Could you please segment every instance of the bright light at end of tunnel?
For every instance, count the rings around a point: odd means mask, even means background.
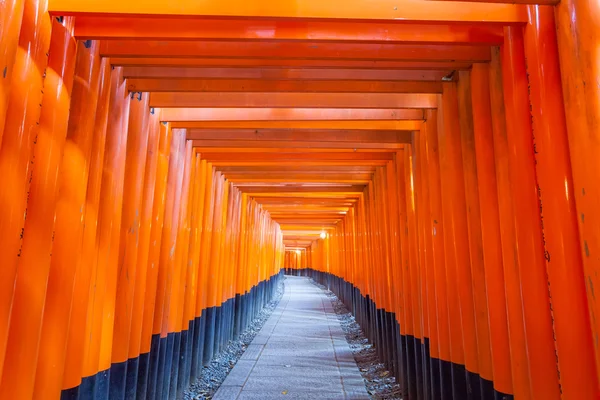
[[[302,252],[298,249],[297,248],[296,252],[298,255]]]
[[[327,237],[327,233],[325,232],[321,232],[320,234],[320,238],[323,239],[325,239]]]

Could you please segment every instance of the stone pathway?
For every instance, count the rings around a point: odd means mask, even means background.
[[[234,367],[215,395],[214,400],[254,399],[258,400],[279,399],[369,399],[364,382],[330,301],[322,290],[313,285],[308,278],[286,276],[284,294],[277,308]]]

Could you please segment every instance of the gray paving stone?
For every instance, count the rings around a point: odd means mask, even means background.
[[[265,346],[265,350],[275,349],[290,350],[334,350],[334,345],[330,339],[310,340],[299,341],[287,340],[280,340],[269,340]],[[269,355],[266,352],[265,355]]]
[[[240,360],[256,360],[258,359],[261,352],[264,349],[264,345],[262,345],[251,343],[240,358]]]
[[[322,290],[311,284],[307,278],[295,277],[286,277],[285,285],[286,291],[278,307],[235,366],[214,398],[224,400],[317,399],[332,400],[347,399],[360,400],[369,398],[366,388],[331,303]]]
[[[340,376],[334,378],[325,376],[299,376],[291,372],[284,376],[277,376],[273,377],[269,376],[256,375],[252,374],[244,386],[243,391],[249,390],[250,391],[262,390],[277,391],[284,391],[299,390],[309,392],[334,391],[341,391],[343,388]]]
[[[261,345],[266,345],[269,340],[271,340],[269,335],[258,335],[253,339],[252,344]]]
[[[328,357],[324,358],[315,357],[295,356],[266,356],[262,355],[257,362],[257,366],[268,365],[290,365],[306,367],[311,367],[315,365],[315,364],[325,366],[332,366],[338,368],[338,362],[333,358]]]
[[[350,365],[352,364],[348,363],[344,366],[340,365],[339,370],[342,377],[346,379],[346,378],[350,378],[363,379],[361,374],[356,364],[354,365]]]
[[[354,361],[354,358],[352,352],[349,348],[339,347],[341,346],[336,346],[334,347],[335,351],[335,356],[338,362],[350,362],[350,363]]]
[[[255,365],[256,361],[252,360],[244,360],[240,359],[235,365],[226,378],[222,385],[227,386],[243,386],[253,369]]]
[[[330,379],[340,379],[341,377],[339,369],[337,366],[330,366],[300,367],[289,364],[285,365],[261,365],[254,368],[252,372],[252,379],[262,376],[275,377],[284,377],[291,375],[310,378],[316,375]],[[317,367],[318,371],[313,370]]]
[[[330,333],[326,331],[319,331],[314,333],[316,334],[307,337],[303,334],[295,332],[286,332],[282,331],[280,332],[273,332],[270,336],[270,340],[291,340],[298,341],[303,340],[301,341],[323,340],[323,339],[327,340],[331,339]]]
[[[313,357],[319,359],[324,358],[328,358],[335,359],[335,354],[332,346],[330,349],[312,349],[292,348],[272,347],[270,348],[265,348],[263,352],[265,356],[288,356],[295,357],[293,356]]]
[[[346,394],[345,399],[350,400],[367,400],[371,399],[371,396],[369,396],[363,384],[363,387],[355,390],[346,390],[345,392]]]
[[[240,386],[221,386],[213,398],[213,400],[233,400],[237,399],[239,394],[240,394],[242,387]]]
[[[364,389],[365,387],[365,381],[362,377],[358,377],[352,378],[342,377],[341,380],[342,384],[344,388],[353,389],[360,388]]]
[[[240,400],[271,400],[275,399],[296,400],[311,400],[315,399],[324,400],[338,400],[346,398],[343,391],[332,392],[330,391],[322,391],[318,393],[310,392],[304,392],[297,390],[286,391],[286,393],[274,391],[260,390],[262,391],[243,391],[237,399]]]

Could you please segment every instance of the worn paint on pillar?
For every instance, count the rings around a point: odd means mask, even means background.
[[[504,98],[506,115],[509,170],[512,192],[516,240],[516,254],[519,264],[519,275],[523,304],[522,302],[527,349],[529,359],[532,393],[550,400],[560,397],[560,386],[556,364],[555,344],[548,288],[548,278],[545,265],[542,229],[533,144],[530,108],[522,29],[511,27],[505,29],[505,40],[502,57],[502,69],[504,81]]]
[[[4,133],[0,147],[0,175],[5,186],[11,190],[0,190],[0,230],[4,239],[0,242],[0,318],[0,377],[3,377],[3,369],[8,340],[15,281],[22,243],[32,165],[31,161],[36,137],[39,130],[39,123],[44,80],[43,72],[47,67],[51,32],[51,20],[47,12],[47,0],[25,0],[22,21],[10,85],[11,90],[7,97],[8,101],[3,129]],[[0,392],[2,392],[4,385],[0,384]]]
[[[595,357],[596,371],[600,380],[600,297],[596,295],[600,282],[597,271],[600,260],[600,199],[600,191],[597,184],[600,179],[600,169],[597,165],[600,148],[600,86],[598,81],[600,74],[600,61],[598,57],[600,6],[597,2],[585,0],[564,0],[555,7],[557,37],[563,98],[573,179],[573,191],[577,212],[579,231],[579,245],[583,264]]]
[[[588,351],[593,346],[591,326],[588,309],[582,258],[579,248],[578,218],[574,198],[566,120],[564,110],[553,7],[528,6],[529,22],[525,29],[525,46],[530,95],[539,202],[542,223],[545,258],[549,281],[559,373],[562,395],[566,397],[594,398],[600,396],[594,355]]]

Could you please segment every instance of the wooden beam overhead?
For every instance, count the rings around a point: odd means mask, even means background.
[[[502,26],[477,24],[454,26],[439,24],[410,24],[336,21],[308,21],[286,20],[197,18],[155,17],[150,24],[147,17],[118,17],[81,15],[75,21],[75,37],[80,40],[117,40],[134,39],[157,40],[244,40],[340,42],[357,42],[376,43],[397,42],[417,44],[422,43],[442,44],[447,43],[467,44],[476,43],[495,45],[501,44],[503,39]]]
[[[356,199],[313,199],[299,198],[295,199],[265,198],[261,198],[260,203],[263,207],[280,206],[284,205],[292,207],[295,206],[305,206],[309,207],[318,206],[323,206],[346,207],[346,208],[351,207],[356,203]]]
[[[109,0],[49,0],[48,9],[52,15],[83,15],[112,16],[124,14],[134,16],[236,17],[293,18],[301,20],[321,19],[334,20],[371,20],[397,22],[428,22],[467,23],[478,22],[508,24],[528,22],[526,11],[522,6],[510,4],[473,3],[472,7],[466,8],[459,2],[448,2],[413,0],[379,0],[375,2],[367,0],[335,0],[325,1],[319,0],[287,1],[275,2],[268,0],[215,0],[193,1],[133,0],[129,1]]]
[[[289,237],[291,237],[295,235],[307,237],[311,237],[314,236],[318,237],[320,234],[320,232],[313,229],[286,229],[284,234]]]
[[[293,240],[287,241],[284,238],[284,244],[286,248],[286,250],[297,250],[306,251],[308,247],[312,244],[312,241],[297,241]]]
[[[234,167],[230,166],[217,168],[217,170],[226,176],[226,177],[235,175],[239,176],[246,175],[251,175],[264,174],[263,177],[268,177],[274,174],[290,173],[291,174],[320,174],[335,174],[346,173],[350,174],[354,173],[359,174],[372,174],[378,169],[374,166],[316,166],[310,167],[303,165],[298,165],[296,166],[283,166],[279,168],[272,166],[242,167]]]
[[[207,149],[201,153],[202,158],[214,163],[245,162],[294,162],[299,164],[303,164],[308,162],[317,163],[331,161],[335,162],[340,161],[389,161],[393,160],[394,154],[386,153],[371,153],[347,151],[345,152],[322,152],[318,154],[292,152],[266,153],[262,153],[258,151],[246,154],[239,154],[223,152],[212,152]]]
[[[422,70],[418,69],[380,69],[358,68],[277,68],[273,67],[259,68],[235,67],[210,68],[196,67],[124,67],[123,72],[124,78],[169,79],[228,79],[302,81],[308,80],[329,81],[357,80],[362,81],[440,81],[453,70],[443,68]],[[294,81],[288,84],[293,85]]]
[[[325,192],[317,191],[314,187],[312,192],[299,193],[282,191],[278,192],[259,192],[250,194],[252,197],[258,199],[263,197],[292,198],[304,197],[305,198],[344,198],[344,199],[353,197],[357,198],[361,197],[364,189],[359,192],[353,191],[346,191],[340,190],[336,192]],[[235,185],[241,188],[240,190],[244,191],[243,185]],[[351,186],[358,186],[356,185],[348,185]]]
[[[345,130],[333,130],[329,131],[309,130],[300,131],[286,130],[267,130],[263,131],[247,130],[236,130],[216,131],[208,129],[188,129],[187,134],[187,140],[228,140],[234,142],[239,140],[248,141],[252,140],[257,142],[278,140],[279,141],[298,141],[303,140],[315,142],[322,142],[336,141],[341,142],[410,143],[411,137],[411,133],[406,131],[369,131]]]
[[[370,172],[342,172],[320,171],[308,171],[300,169],[294,172],[288,171],[271,171],[267,172],[263,171],[256,172],[252,171],[238,172],[228,172],[224,174],[227,179],[233,181],[247,181],[251,180],[259,182],[264,181],[270,181],[274,179],[285,182],[290,181],[294,182],[296,178],[306,181],[325,179],[332,182],[343,181],[347,179],[365,181],[369,181],[374,173]]]
[[[315,187],[283,186],[270,187],[266,186],[245,186],[242,184],[235,185],[245,193],[247,193],[255,198],[261,198],[260,202],[267,198],[266,194],[281,193],[295,194],[294,202],[299,200],[297,199],[305,199],[308,197],[299,197],[301,194],[310,193],[315,191]],[[348,185],[342,189],[347,193],[362,193],[364,190],[364,185]],[[322,185],[319,189],[320,193],[339,193],[341,188],[338,186],[326,186]]]
[[[304,243],[315,240],[319,238],[320,232],[316,231],[311,233],[301,234],[296,234],[290,233],[286,231],[283,231],[283,240],[291,245],[295,242],[302,242]]]
[[[355,108],[362,109],[410,109],[437,108],[437,95],[433,94],[391,93],[226,93],[220,92],[216,93],[158,92],[150,94],[150,107],[163,108],[218,108],[222,107],[229,108],[330,108],[351,109]]]
[[[113,41],[101,41],[100,56],[111,57],[228,57],[234,56],[244,58],[295,58],[342,59],[365,59],[411,61],[454,61],[487,62],[491,57],[489,46],[481,45],[425,45],[403,44],[364,44],[300,42],[283,43],[271,42],[251,42],[227,41],[223,42],[207,41],[178,41],[117,40]]]
[[[234,121],[224,120],[210,121],[191,121],[177,114],[181,109],[171,109],[174,110],[171,114],[168,109],[163,109],[161,115],[161,121],[170,121],[171,125],[174,129],[178,128],[191,129],[195,128],[210,129],[317,129],[324,130],[331,129],[338,130],[343,129],[366,130],[394,130],[413,131],[420,130],[423,122],[420,120],[312,120],[290,120],[242,121]]]
[[[231,124],[230,128],[236,128],[232,125],[237,122],[251,129],[259,129],[263,126],[271,125],[275,128],[293,129],[313,125],[317,127],[331,125],[344,125],[345,129],[352,129],[352,125],[368,125],[372,121],[372,125],[376,125],[376,121],[383,123],[387,121],[393,124],[404,120],[415,121],[424,119],[423,109],[355,109],[303,108],[235,108],[226,107],[220,108],[168,108],[161,109],[161,120],[171,122],[196,122],[211,129],[217,128],[219,124],[224,125]],[[409,124],[397,124],[401,127]]]
[[[357,184],[368,184],[371,180],[371,178],[356,177],[356,179],[349,177],[329,177],[325,176],[320,178],[294,178],[287,176],[289,177],[273,178],[267,178],[258,180],[255,178],[248,178],[250,179],[242,178],[230,179],[234,184],[239,183],[246,183],[250,182],[255,183],[287,183],[291,182],[304,183],[346,183],[354,185]]]
[[[348,212],[348,207],[344,207],[322,206],[319,207],[315,206],[304,205],[300,206],[289,206],[284,204],[276,206],[274,205],[263,205],[261,206],[272,214],[287,215],[293,215],[297,213],[305,214],[310,213],[319,215],[326,214],[344,214]]]
[[[294,166],[298,165],[298,161],[273,161],[269,160],[257,161],[237,161],[213,161],[211,162],[214,167],[218,169],[225,167],[242,167],[249,168],[259,166],[281,167]],[[355,160],[353,161],[304,161],[302,165],[307,166],[327,167],[332,166],[386,166],[389,161],[379,160],[366,161],[360,160]],[[387,154],[385,153],[372,153],[375,154]],[[370,154],[368,153],[359,153],[362,154]],[[209,159],[203,157],[203,159]]]
[[[334,228],[336,226],[323,226],[321,229],[317,228],[313,225],[306,225],[300,224],[296,225],[288,224],[280,224],[281,229],[286,232],[290,231],[292,232],[296,230],[307,231],[307,232],[314,231],[319,232],[319,233],[323,230],[328,231]]]
[[[442,93],[442,87],[441,76],[439,81],[381,81],[349,80],[269,80],[247,79],[204,79],[186,78],[182,79],[168,78],[127,78],[127,84],[128,90],[134,92],[297,92],[328,93]],[[440,76],[448,75],[450,71],[443,71]]]
[[[373,151],[377,150],[384,151],[394,151],[404,148],[405,143],[374,142],[352,142],[330,141],[311,141],[301,140],[297,141],[275,140],[250,140],[246,141],[242,140],[233,141],[227,140],[192,140],[193,146],[203,150],[198,150],[201,154],[204,149],[213,149],[225,152],[231,151],[246,152],[252,152],[261,149],[258,151],[302,151],[337,150],[366,151],[368,150]],[[408,139],[406,143],[411,143]]]
[[[470,3],[481,3],[504,4],[521,4],[525,5],[529,4],[546,5],[554,6],[560,3],[560,0],[461,0],[461,2]],[[434,0],[437,1],[443,1],[456,2],[456,0]],[[468,5],[464,3],[463,7],[468,7]]]
[[[386,60],[367,60],[363,59],[355,60],[319,59],[277,58],[270,59],[258,58],[234,58],[230,57],[204,58],[166,57],[115,57],[110,59],[111,65],[129,67],[177,67],[214,68],[252,67],[257,68],[318,68],[341,69],[367,69],[420,70],[454,70],[469,69],[473,63],[462,61],[408,61]]]
[[[283,231],[284,241],[290,242],[295,241],[309,241],[318,239],[320,235],[319,231],[316,230],[311,232],[309,231],[304,231],[300,233],[294,233],[297,231]]]
[[[266,210],[270,213],[271,217],[277,220],[279,218],[298,218],[296,217],[308,218],[317,220],[323,218],[340,218],[347,214],[347,209],[337,211],[330,209],[326,208],[322,210],[309,210],[301,209],[289,211]]]
[[[298,215],[294,216],[289,216],[281,217],[277,218],[277,222],[281,224],[303,224],[317,226],[321,226],[324,224],[335,224],[339,222],[343,216],[342,215],[338,215],[327,217],[323,217],[316,219],[311,216],[307,216]]]
[[[322,228],[326,226],[334,227],[341,221],[344,216],[342,215],[338,215],[327,218],[321,218],[312,220],[313,217],[305,217],[299,216],[294,218],[292,217],[284,217],[274,218],[277,223],[281,224],[305,224],[308,226],[312,225],[316,228]]]

